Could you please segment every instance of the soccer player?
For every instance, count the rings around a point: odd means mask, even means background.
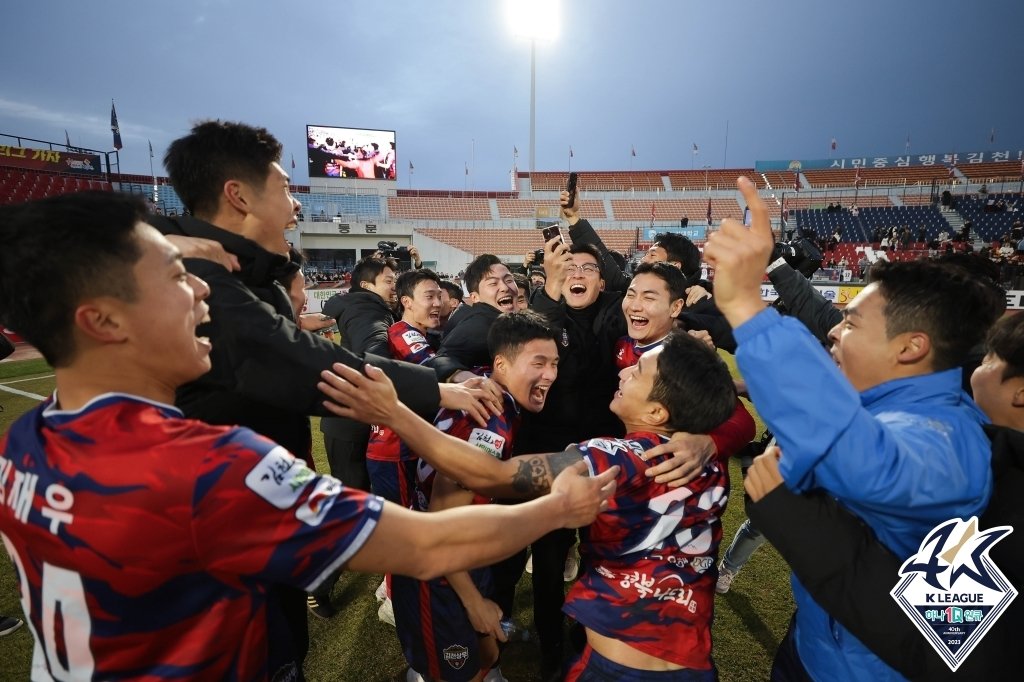
[[[358,571],[407,573],[423,579],[491,563],[555,528],[591,522],[600,506],[599,490],[615,476],[581,477],[582,467],[558,479],[550,496],[516,507],[488,506],[430,514],[416,514],[317,474],[283,448],[246,428],[210,425],[185,418],[172,404],[176,388],[210,370],[211,341],[195,333],[208,319],[208,286],[184,268],[180,251],[147,223],[142,202],[126,195],[88,191],[0,209],[0,320],[38,348],[55,370],[56,391],[49,399],[17,420],[0,443],[0,537],[16,568],[26,619],[34,637],[34,679],[267,680],[280,671],[269,667],[268,639],[274,637],[267,590],[274,583],[309,591],[339,566]]]
[[[504,639],[500,625],[502,609],[490,599],[491,577],[487,568],[468,573],[462,572],[427,582],[396,576],[392,579],[392,593],[397,631],[408,663],[415,670],[431,679],[452,682],[477,679],[480,674],[489,670],[497,660],[497,638]],[[503,314],[491,325],[487,341],[493,357],[492,378],[504,391],[504,411],[481,429],[466,413],[442,409],[433,422],[438,429],[468,443],[500,461],[510,458],[522,410],[536,413],[543,408],[548,392],[556,378],[559,359],[555,333],[541,315],[528,311]],[[432,511],[489,501],[459,486],[446,476],[437,474],[426,462],[420,461],[417,481],[418,509]],[[402,448],[415,450],[414,444]]]
[[[684,306],[686,282],[679,269],[663,263],[644,263],[637,267],[622,302],[622,310],[626,321],[627,335],[618,341],[615,352],[616,366],[620,371],[635,364],[643,353],[660,344],[672,330],[675,322]]]
[[[371,368],[366,375],[338,366],[338,376],[326,375],[320,389],[337,403],[329,408],[345,416],[386,423],[439,470],[453,476],[460,485],[485,495],[530,496],[545,491],[556,473],[582,459],[593,473],[619,465],[618,490],[609,510],[581,533],[580,551],[586,571],[569,594],[565,609],[587,628],[588,649],[568,679],[588,680],[640,680],[659,670],[659,679],[713,680],[716,674],[711,655],[711,626],[714,604],[715,560],[721,536],[720,518],[728,499],[728,475],[724,463],[713,459],[686,485],[674,489],[647,476],[645,472],[665,457],[644,459],[646,450],[666,442],[672,432],[706,433],[728,419],[735,407],[736,395],[732,380],[722,360],[701,341],[679,332],[670,335],[662,346],[644,354],[637,365],[624,370],[610,408],[621,419],[627,433],[624,438],[590,439],[558,453],[519,456],[505,462],[474,452],[474,447],[440,432],[399,403],[384,374]],[[449,470],[454,464],[461,464],[461,474]]]

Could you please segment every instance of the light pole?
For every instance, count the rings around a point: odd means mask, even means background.
[[[531,176],[536,169],[536,46],[538,40],[552,40],[558,33],[559,10],[558,3],[551,0],[505,0],[506,15],[513,34],[524,36],[530,39],[531,51],[529,168]]]

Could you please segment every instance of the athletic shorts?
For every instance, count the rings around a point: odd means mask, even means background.
[[[605,658],[591,648],[588,644],[565,678],[565,682],[714,682],[718,680],[717,669],[713,667],[707,670],[686,669],[663,671],[653,671],[632,669]]]

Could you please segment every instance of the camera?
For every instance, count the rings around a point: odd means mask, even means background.
[[[534,259],[533,263],[537,265],[542,265],[544,261],[544,249],[538,249],[533,252]]]
[[[383,258],[392,258],[400,262],[411,261],[411,255],[407,246],[399,246],[397,242],[393,241],[382,240],[377,243],[377,248]]]
[[[823,259],[821,251],[810,239],[799,237],[786,242],[777,242],[774,246],[769,262],[776,260],[781,257],[786,263],[809,279],[820,267]]]

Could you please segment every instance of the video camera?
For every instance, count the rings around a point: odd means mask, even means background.
[[[533,263],[537,265],[542,265],[544,262],[544,249],[538,249],[533,252],[534,258]]]
[[[811,240],[803,237],[798,237],[787,242],[776,242],[768,263],[772,262],[782,257],[786,263],[809,279],[821,266],[823,259],[821,251]]]
[[[404,246],[399,246],[397,242],[382,240],[377,243],[377,249],[383,258],[393,258],[400,262],[411,260],[411,255],[408,247]]]

